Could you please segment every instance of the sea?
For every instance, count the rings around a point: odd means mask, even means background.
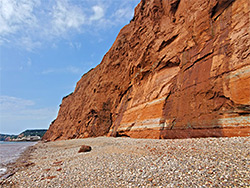
[[[38,142],[8,142],[0,141],[0,176],[4,174],[7,170],[7,165],[16,161],[22,152],[24,152],[28,147],[36,144]]]

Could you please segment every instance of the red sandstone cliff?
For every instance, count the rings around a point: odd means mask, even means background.
[[[81,78],[72,94],[63,99],[57,118],[50,126],[43,139],[48,140],[79,138],[104,135],[119,136],[126,136],[142,138],[174,138],[220,136],[245,136],[250,135],[250,6],[249,0],[143,0],[136,8],[134,17],[129,24],[122,29],[113,45],[96,68],[90,71]]]

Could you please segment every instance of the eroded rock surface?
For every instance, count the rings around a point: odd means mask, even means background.
[[[57,118],[50,126],[43,139],[48,140],[79,138],[104,135],[117,136],[127,136],[141,138],[179,138],[217,136],[250,136],[250,1],[244,0],[142,0],[136,8],[134,17],[129,24],[122,29],[113,45],[96,68],[84,75],[77,84],[73,93],[63,99]]]

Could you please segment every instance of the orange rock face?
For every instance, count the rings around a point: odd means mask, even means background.
[[[141,138],[176,138],[222,136],[250,136],[250,130],[250,4],[249,0],[143,0],[136,8],[134,17],[129,24],[122,29],[113,45],[96,68],[90,71],[81,78],[72,94],[63,99],[57,118],[51,125],[43,139],[48,140],[79,138],[107,135],[112,136],[127,136]]]

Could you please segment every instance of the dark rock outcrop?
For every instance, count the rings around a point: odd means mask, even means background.
[[[250,2],[245,0],[148,0],[142,2],[136,7],[134,17],[129,24],[122,29],[113,45],[96,68],[84,75],[77,84],[74,92],[63,99],[57,118],[50,126],[43,139],[48,140],[79,138],[107,135],[114,136],[126,136],[142,138],[175,138],[221,136],[250,136],[250,130],[250,11]]]

